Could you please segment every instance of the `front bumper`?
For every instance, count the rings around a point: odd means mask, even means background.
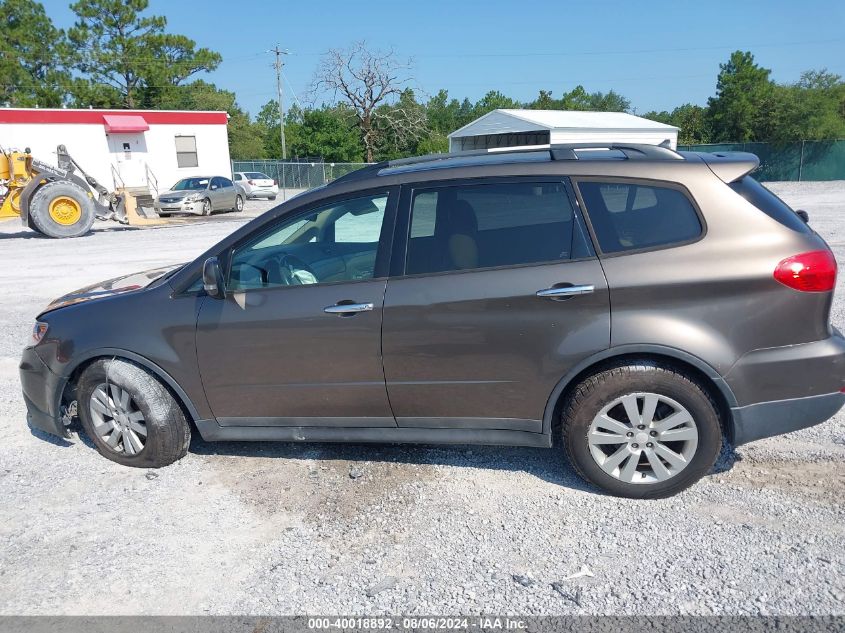
[[[37,354],[33,348],[29,347],[24,350],[19,368],[23,395],[27,410],[29,423],[35,428],[60,437],[67,438],[71,436],[61,420],[60,403],[60,394],[65,382],[63,378],[52,372]]]
[[[171,202],[164,202],[157,200],[154,206],[156,213],[177,213],[202,214],[202,201],[195,201],[187,202],[183,201]]]

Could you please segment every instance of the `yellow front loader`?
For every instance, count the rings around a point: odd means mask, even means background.
[[[52,238],[78,237],[90,231],[95,219],[113,220],[123,223],[127,223],[123,196],[110,192],[93,178],[84,172],[68,153],[64,145],[59,145],[57,149],[57,168],[32,157],[28,147],[23,152],[0,150],[0,187],[6,189],[0,207],[0,220],[10,217],[19,217],[23,225]]]

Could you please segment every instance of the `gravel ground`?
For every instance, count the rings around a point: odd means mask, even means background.
[[[158,472],[124,468],[101,458],[85,438],[71,444],[28,429],[19,390],[17,363],[35,315],[51,298],[99,279],[194,257],[266,205],[250,202],[244,215],[199,220],[186,227],[137,230],[102,227],[88,237],[64,241],[40,239],[9,222],[0,224],[0,291],[3,327],[0,343],[0,614],[292,614],[309,613],[724,614],[845,614],[845,417],[841,414],[821,426],[725,452],[713,474],[673,499],[642,502],[605,497],[584,486],[555,450],[509,448],[206,443],[195,436],[188,457]],[[771,187],[793,205],[807,210],[845,268],[844,183],[775,183]],[[843,328],[843,278],[841,274],[832,322]]]

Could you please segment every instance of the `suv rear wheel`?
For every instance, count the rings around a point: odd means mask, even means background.
[[[84,429],[102,455],[113,461],[124,465],[147,468],[165,466],[176,461],[186,454],[191,437],[190,426],[174,397],[160,381],[138,365],[125,360],[108,358],[96,361],[83,372],[77,386],[78,412]]]
[[[570,460],[579,474],[591,483],[615,495],[634,498],[659,498],[673,495],[696,482],[712,468],[721,448],[721,428],[716,406],[704,388],[682,371],[652,362],[643,362],[608,368],[587,378],[577,385],[570,396],[562,414],[563,444]]]

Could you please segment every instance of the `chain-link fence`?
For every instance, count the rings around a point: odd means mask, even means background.
[[[753,153],[760,158],[760,166],[753,176],[761,181],[808,181],[845,180],[845,140],[828,140],[824,141],[803,141],[783,144],[763,143],[737,143],[678,145],[678,149],[704,152],[741,151]],[[252,160],[252,161],[232,161],[233,172],[261,172],[274,179],[285,189],[302,190],[320,186],[348,173],[364,167],[368,163],[331,163],[318,161],[300,161]]]
[[[802,141],[783,144],[761,143],[736,143],[689,145],[679,145],[677,149],[708,152],[740,151],[753,153],[760,158],[760,166],[754,174],[755,178],[761,181],[810,181],[845,180],[845,140],[829,140],[827,141]]]
[[[368,163],[332,163],[317,161],[246,160],[248,161],[232,161],[232,171],[247,173],[256,172],[264,174],[276,180],[280,188],[297,190],[310,189],[327,183],[341,176],[366,166]]]

